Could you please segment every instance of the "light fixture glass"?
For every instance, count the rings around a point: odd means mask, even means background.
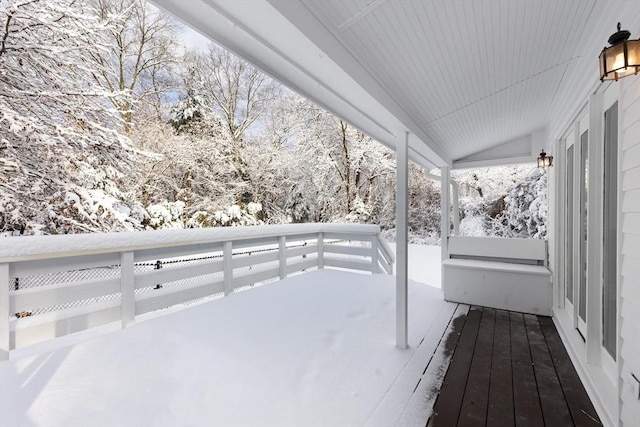
[[[631,75],[640,73],[640,40],[628,40],[630,36],[630,32],[626,30],[621,30],[621,26],[619,22],[617,26],[618,31],[610,36],[608,41],[611,46],[603,48],[599,58],[600,68],[600,77],[601,81],[610,80],[616,80]]]
[[[539,157],[537,158],[537,162],[538,168],[544,168],[544,169],[548,168],[552,166],[553,158],[553,156],[549,156],[544,152],[546,151],[542,150]]]

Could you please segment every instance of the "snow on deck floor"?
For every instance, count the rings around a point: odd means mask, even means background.
[[[398,378],[436,317],[451,309],[452,305],[443,301],[440,290],[417,282],[409,282],[409,350],[395,348],[395,276],[365,275],[328,270],[308,273],[136,324],[132,327],[47,353],[0,363],[0,426],[19,426],[101,425],[105,426],[264,425],[362,425],[375,422],[373,415],[382,400],[394,401],[388,392],[407,394],[408,390],[398,390]],[[399,406],[391,409],[399,413],[385,418],[396,419],[403,409]],[[409,380],[406,387],[415,387]]]

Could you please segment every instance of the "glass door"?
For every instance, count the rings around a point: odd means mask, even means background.
[[[579,331],[583,338],[586,338],[587,300],[587,240],[588,232],[587,223],[588,219],[589,161],[588,142],[589,138],[588,123],[588,116],[585,112],[577,121],[565,140],[566,160],[565,176],[566,190],[564,222],[564,254],[565,270],[564,274],[565,298],[565,308],[572,319],[573,327]]]
[[[581,126],[580,131],[579,148],[580,152],[579,183],[579,204],[578,208],[579,218],[579,223],[578,232],[575,236],[578,241],[579,252],[578,256],[579,274],[576,291],[578,300],[577,321],[577,327],[584,339],[586,335],[587,285],[587,269],[588,265],[587,258],[588,228],[588,214],[589,184],[588,180],[589,170],[589,157],[588,146],[589,132]]]

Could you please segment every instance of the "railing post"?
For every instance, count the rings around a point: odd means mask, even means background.
[[[279,239],[279,275],[281,280],[286,277],[286,236],[280,236]]]
[[[134,291],[135,287],[134,282],[134,253],[130,251],[121,253],[121,311],[122,327],[124,328],[135,323],[135,295]]]
[[[224,295],[226,296],[230,295],[233,291],[233,269],[232,246],[232,242],[228,241],[223,243],[223,264],[224,286]]]
[[[318,269],[324,269],[324,249],[323,238],[323,234],[324,233],[320,232],[317,237],[317,251],[318,265]]]
[[[450,234],[450,211],[451,213],[450,204],[451,196],[450,187],[450,167],[441,167],[441,248],[441,260],[442,262],[449,258],[448,247],[448,238]],[[441,262],[442,289],[444,290],[448,285],[444,280],[444,267]]]
[[[378,249],[378,236],[377,234],[372,236],[371,241],[371,250],[372,274],[376,274],[379,273],[379,262],[378,258],[379,254]]]
[[[2,263],[0,266],[0,360],[9,360],[9,356],[11,348],[10,331],[10,302],[9,298],[10,278],[10,263]]]

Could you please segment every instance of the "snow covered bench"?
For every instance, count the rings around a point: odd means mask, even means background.
[[[471,237],[449,236],[448,241],[448,250],[449,258],[443,261],[443,287],[445,300],[548,316],[552,315],[552,286],[550,278],[550,272],[547,267],[547,242],[543,240],[482,237]]]

